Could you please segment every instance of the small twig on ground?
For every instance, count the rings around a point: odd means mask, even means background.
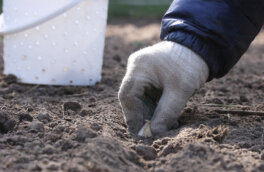
[[[263,146],[263,140],[264,142],[263,137],[263,132],[262,134],[261,139],[261,143]]]
[[[81,93],[83,94],[78,94],[66,95],[66,97],[78,97],[89,96],[91,94],[87,93]]]
[[[219,109],[215,110],[215,112],[223,114],[235,114],[244,116],[248,115],[251,115],[264,116],[264,112],[260,111],[250,111],[234,110],[222,110]]]
[[[201,104],[202,106],[213,107],[218,107],[233,108],[246,108],[250,106],[239,105],[225,104]]]
[[[28,93],[35,89],[39,87],[41,85],[36,85],[32,87],[25,92],[26,93]]]
[[[64,107],[62,104],[61,106],[63,118],[62,116],[63,121],[65,118],[64,119],[65,114]]]

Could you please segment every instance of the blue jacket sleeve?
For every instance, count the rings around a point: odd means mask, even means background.
[[[162,20],[162,24],[161,39],[176,42],[188,47],[201,56],[209,66],[210,70],[209,80],[222,77],[232,68],[242,55],[248,48],[250,44],[259,32],[264,22],[264,0],[174,0],[169,9],[164,16]]]

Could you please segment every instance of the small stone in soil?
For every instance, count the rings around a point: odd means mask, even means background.
[[[91,130],[87,128],[79,128],[77,131],[76,136],[76,140],[79,142],[83,142],[87,139],[89,138],[93,138],[97,136],[97,134]]]
[[[65,111],[70,110],[77,112],[79,112],[82,108],[82,106],[77,102],[65,102],[63,106]]]
[[[45,146],[44,150],[43,148],[43,153],[46,154],[50,155],[54,153],[54,147],[50,145],[46,145],[48,146]]]
[[[139,155],[143,157],[143,159],[148,160],[153,160],[157,157],[157,153],[155,149],[149,146],[142,145],[138,145],[137,147],[136,145],[136,151]]]
[[[51,121],[51,119],[50,115],[46,112],[42,112],[38,114],[37,119],[42,122],[47,122]]]
[[[240,101],[243,102],[248,102],[249,101],[247,97],[242,95],[241,97],[240,95]]]
[[[42,122],[34,121],[32,122],[31,122],[29,126],[31,129],[32,130],[36,132],[42,132],[44,130],[44,126]]]

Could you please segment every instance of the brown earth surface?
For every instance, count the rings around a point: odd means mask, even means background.
[[[158,172],[169,171],[264,171],[264,114],[258,113],[242,114],[240,111],[264,111],[264,30],[260,33],[247,52],[235,67],[224,78],[207,83],[187,104],[180,119],[180,127],[158,136],[151,138],[143,138],[130,134],[127,130],[119,104],[117,94],[121,80],[125,73],[127,60],[130,53],[148,45],[158,42],[160,26],[159,21],[123,21],[119,20],[110,22],[107,29],[102,81],[95,86],[87,87],[62,87],[27,85],[17,83],[15,77],[0,75],[0,171],[67,171],[71,172],[86,171],[110,171],[114,172],[123,171],[154,171]],[[234,109],[239,111],[233,114]]]

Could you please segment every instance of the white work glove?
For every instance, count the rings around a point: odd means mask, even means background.
[[[150,120],[150,128],[153,135],[159,134],[169,130],[173,126],[178,125],[177,121],[183,108],[188,100],[193,94],[198,89],[206,82],[209,74],[209,70],[207,65],[201,57],[189,49],[179,44],[167,41],[163,41],[150,47],[145,48],[132,54],[128,60],[127,71],[121,85],[119,92],[119,98],[128,128],[133,133],[138,133],[143,126],[146,120]]]

